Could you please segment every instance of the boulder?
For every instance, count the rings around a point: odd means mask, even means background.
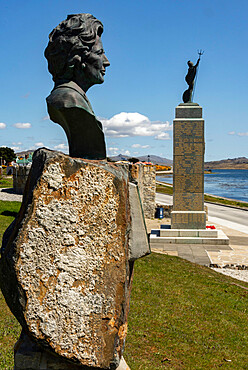
[[[118,367],[123,351],[127,328],[127,318],[134,260],[149,253],[149,247],[137,189],[134,184],[129,185],[129,173],[128,168],[107,163],[106,161],[78,159],[42,148],[35,152],[32,166],[26,186],[22,206],[17,217],[4,234],[0,264],[0,282],[2,291],[11,310],[22,326],[24,334],[34,343],[50,353],[76,366],[85,366],[106,369]]]

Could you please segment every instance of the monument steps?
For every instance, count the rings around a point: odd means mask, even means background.
[[[161,229],[157,229],[151,230],[150,238],[150,242],[151,248],[158,246],[162,247],[160,246],[171,244],[192,244],[207,245],[216,246],[218,251],[220,245],[222,249],[230,249],[229,244],[229,239],[222,230],[201,230],[183,229],[185,230],[179,229],[163,229],[161,225]]]

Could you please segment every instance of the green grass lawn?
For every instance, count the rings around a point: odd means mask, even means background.
[[[206,195],[205,193],[204,198],[204,200],[207,202],[209,202],[222,205],[226,205],[238,207],[246,209],[248,208],[248,203],[246,202],[239,201],[233,200],[229,200],[224,198],[218,197],[214,197],[210,195]]]
[[[171,186],[156,184],[156,192],[162,193],[164,194],[173,195],[173,187]]]
[[[0,199],[0,235],[1,241],[4,232],[9,225],[15,218],[20,208],[21,204],[21,202],[17,202],[1,201]]]
[[[231,369],[248,369],[248,284],[236,280],[218,273],[208,268],[193,264],[180,258],[156,254],[150,256],[135,262],[134,276],[129,321],[129,330],[125,353],[126,360],[132,370],[141,369],[213,369],[221,367]]]
[[[153,254],[135,262],[134,277],[129,318],[129,328],[124,356],[132,370],[140,369],[144,370],[169,369],[213,369],[221,367],[225,369],[248,369],[248,284],[217,273],[207,268],[193,264],[179,258],[157,254]],[[20,334],[20,326],[7,307],[2,295],[0,293],[0,369],[13,369],[13,346]],[[1,236],[6,227],[14,218],[20,206],[19,202],[0,202],[0,230]]]
[[[5,175],[1,176],[0,174],[0,188],[12,188],[13,186],[13,177],[11,176],[3,176]]]
[[[20,334],[20,325],[10,311],[6,304],[3,296],[0,291],[0,369],[13,369],[13,346]],[[0,237],[2,241],[2,236],[5,230],[8,226],[15,218],[20,208],[21,202],[12,202],[0,201]]]

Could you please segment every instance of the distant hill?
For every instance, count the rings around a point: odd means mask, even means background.
[[[27,151],[16,152],[15,154],[18,156],[23,156],[31,154],[36,150],[25,150]]]
[[[173,161],[169,159],[154,155],[150,155],[149,157],[151,162],[155,164],[172,165]],[[128,156],[120,154],[119,155],[111,157],[109,158],[114,161],[127,160],[132,157],[130,156]],[[134,157],[138,159],[141,161],[147,161],[148,157],[148,155],[144,155],[146,156],[136,156]]]
[[[227,159],[216,161],[205,162],[205,169],[248,169],[248,158],[244,157],[237,157],[239,158],[228,159],[230,158]]]

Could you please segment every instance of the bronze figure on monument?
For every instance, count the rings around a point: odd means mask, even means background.
[[[187,62],[188,66],[188,70],[185,80],[189,86],[187,90],[184,91],[183,96],[183,102],[186,103],[192,103],[193,101],[193,97],[195,82],[195,80],[197,76],[197,72],[201,56],[203,55],[204,51],[200,50],[198,50],[198,54],[199,56],[197,61],[195,65],[190,60]]]

